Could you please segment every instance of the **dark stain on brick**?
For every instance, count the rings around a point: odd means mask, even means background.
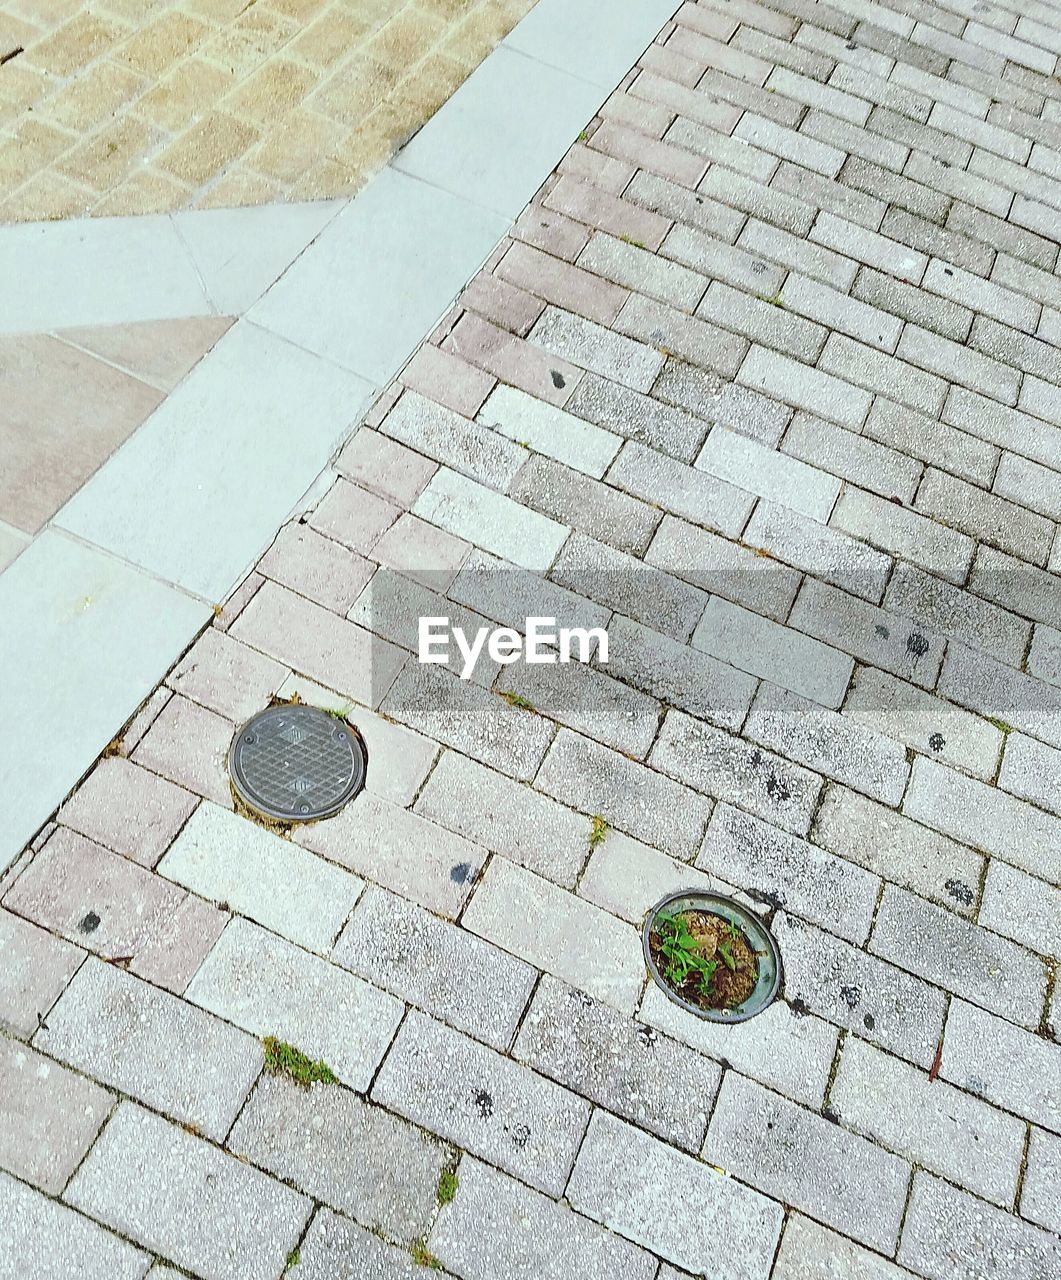
[[[473,1103],[481,1118],[485,1120],[490,1118],[493,1113],[493,1100],[491,1095],[485,1090],[478,1090],[473,1097]]]
[[[950,897],[961,905],[970,906],[974,901],[975,895],[971,887],[958,879],[952,878],[945,881],[945,887]]]
[[[861,992],[858,986],[850,985],[845,985],[840,988],[840,995],[849,1008],[853,1009],[860,1003],[861,997]]]
[[[456,883],[462,884],[467,881],[470,871],[470,865],[466,863],[460,863],[455,865],[451,868],[450,875],[451,880]]]
[[[558,389],[563,389],[566,385],[566,380],[562,374],[557,370],[550,370],[550,374],[553,385]]]
[[[101,918],[95,912],[89,911],[80,921],[78,925],[79,931],[84,934],[90,934],[96,931],[101,922]]]

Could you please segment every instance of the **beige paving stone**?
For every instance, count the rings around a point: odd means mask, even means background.
[[[45,170],[37,177],[25,183],[7,200],[0,204],[0,222],[39,221],[82,215],[96,202],[97,192],[49,170]]]
[[[117,60],[144,75],[153,78],[159,78],[189,51],[201,43],[210,30],[208,26],[184,13],[171,11],[156,21],[143,28],[117,49],[113,55]]]
[[[294,61],[278,58],[271,61],[226,96],[222,105],[224,110],[256,124],[266,124],[278,114],[298,106],[316,83],[316,75]]]
[[[104,61],[93,74],[79,76],[58,93],[50,98],[47,107],[48,118],[60,126],[81,133],[88,131],[115,114],[118,110],[134,100],[149,87],[150,82],[127,67]]]
[[[102,193],[119,184],[141,160],[144,153],[153,149],[159,139],[158,131],[133,115],[126,115],[116,122],[102,129],[87,142],[64,155],[56,164],[60,172]]]
[[[244,153],[259,138],[259,131],[247,124],[220,112],[212,112],[193,126],[160,154],[157,163],[163,170],[190,184],[199,185],[214,177]]]
[[[95,204],[90,211],[92,216],[106,216],[161,213],[184,205],[189,199],[189,187],[166,174],[147,169],[135,174]]]
[[[122,25],[86,11],[78,13],[56,31],[29,49],[26,55],[32,64],[56,75],[68,76],[85,66],[115,43],[125,31]]]
[[[170,391],[227,330],[232,324],[231,317],[205,316],[61,330],[54,335],[62,340],[98,356],[162,391]]]
[[[162,79],[137,102],[137,112],[169,130],[179,130],[184,122],[216,102],[234,84],[235,76],[229,70],[198,57],[193,57],[182,62],[179,68]]]

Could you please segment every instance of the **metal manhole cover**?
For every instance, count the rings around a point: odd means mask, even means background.
[[[345,722],[314,707],[294,704],[273,706],[253,716],[235,735],[229,753],[229,772],[237,795],[251,810],[277,821],[309,822],[333,815],[362,790],[367,772],[367,751],[359,733]]]

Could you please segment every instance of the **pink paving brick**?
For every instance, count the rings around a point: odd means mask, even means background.
[[[674,120],[676,113],[660,103],[617,91],[610,96],[602,106],[599,113],[605,121],[633,129],[652,138],[661,139]]]
[[[261,574],[253,571],[236,589],[224,604],[214,620],[214,626],[223,631],[227,631],[241,610],[247,604],[264,580]]]
[[[237,723],[241,723],[266,705],[288,675],[288,670],[280,664],[222,632],[209,627],[167,679],[167,683],[178,693]]]
[[[385,389],[375,400],[363,418],[363,422],[372,427],[377,426],[387,414],[400,394],[401,387],[393,383]]]
[[[406,514],[381,538],[374,551],[381,565],[401,571],[434,590],[446,590],[471,550],[470,544],[410,514]]]
[[[122,757],[105,757],[60,811],[59,822],[107,848],[131,858],[142,866],[153,867],[191,814],[198,802],[197,796]]]
[[[534,292],[547,301],[601,323],[608,324],[614,319],[628,296],[628,291],[585,270],[544,253],[531,246],[518,243],[512,245],[498,268],[499,276]]]
[[[339,543],[318,533],[307,525],[294,522],[285,526],[259,564],[260,569],[271,579],[294,590],[335,613],[345,613],[370,579],[375,568],[372,563]]]
[[[367,552],[398,516],[400,510],[389,502],[366,490],[340,479],[332,487],[308,519],[308,523],[320,532],[340,542],[356,551]]]
[[[702,7],[694,3],[686,2],[673,18],[676,23],[723,42],[728,42],[739,26],[739,22],[731,20],[727,15],[712,8]]]
[[[195,793],[231,809],[232,803],[227,767],[227,755],[236,727],[234,723],[176,694],[169,702],[132,756],[134,761]]]
[[[146,941],[129,970],[149,981],[177,994],[182,994],[214,945],[230,917],[224,910],[189,893],[174,912]]]
[[[22,1038],[29,1037],[71,979],[84,958],[84,951],[10,912],[0,908],[0,1028]]]
[[[621,237],[625,236],[642,244],[649,249],[658,249],[671,226],[671,221],[654,212],[640,207],[578,180],[564,177],[547,198],[548,207],[559,209],[591,226]]]
[[[632,95],[661,104],[685,118],[708,126],[722,133],[730,134],[743,114],[743,108],[718,99],[708,93],[691,89],[648,71],[640,74],[631,89]]]
[[[136,960],[145,949],[156,951],[173,916],[185,899],[186,891],[150,871],[66,828],[59,829],[5,898],[5,906],[42,927],[113,961],[121,960],[138,972]]]
[[[149,730],[172,696],[172,692],[162,685],[151,694],[125,728],[120,739],[123,752],[126,756],[130,755]]]
[[[499,326],[520,336],[525,336],[543,311],[544,306],[539,297],[500,278],[480,273],[468,285],[459,299],[460,305]]]
[[[701,62],[689,58],[666,45],[655,43],[645,52],[641,60],[642,68],[648,69],[660,76],[690,88],[696,85],[703,74],[704,68]]]
[[[402,373],[401,381],[404,386],[434,398],[437,402],[469,418],[474,417],[497,382],[493,377],[437,346],[425,345],[419,348]]]
[[[565,260],[574,261],[588,240],[589,234],[586,228],[566,217],[545,208],[540,204],[535,204],[525,211],[515,223],[512,232],[513,238],[533,245]]]
[[[623,191],[635,173],[633,166],[597,151],[581,143],[577,143],[568,152],[558,167],[559,174],[590,183],[600,189],[617,195]]]
[[[640,168],[671,180],[690,189],[695,189],[707,167],[704,160],[690,152],[617,125],[605,124],[592,136],[591,145],[607,154],[632,162]]]
[[[446,341],[446,348],[492,373],[501,380],[557,405],[563,406],[573,393],[581,374],[580,370],[468,312],[462,317]]]
[[[362,426],[343,450],[336,465],[339,472],[364,488],[401,506],[411,506],[437,469],[437,464],[385,436]]]
[[[233,630],[248,642],[283,661],[293,669],[363,705],[375,708],[382,699],[405,660],[404,652],[352,623],[273,583],[266,583]]]

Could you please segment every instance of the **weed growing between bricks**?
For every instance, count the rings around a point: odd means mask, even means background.
[[[330,1085],[337,1083],[337,1078],[329,1066],[321,1060],[314,1061],[295,1047],[272,1036],[263,1038],[263,1047],[265,1054],[265,1069],[273,1074],[283,1075],[305,1087],[318,1083]]]

